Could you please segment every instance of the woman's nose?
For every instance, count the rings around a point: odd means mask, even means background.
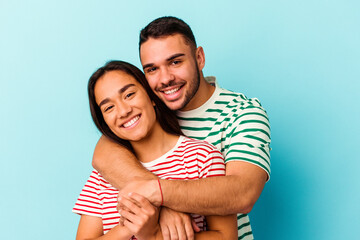
[[[118,106],[118,108],[117,115],[118,113],[118,118],[123,118],[128,116],[132,109],[132,108],[129,103],[124,102],[120,102]]]

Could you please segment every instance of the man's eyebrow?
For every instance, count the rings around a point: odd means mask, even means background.
[[[129,84],[128,84],[123,87],[120,89],[119,88],[119,92],[118,90],[119,94],[121,94],[127,90],[129,88],[133,86],[135,86],[135,84],[131,84],[133,83]],[[99,108],[101,108],[101,106],[109,102],[111,100],[108,98],[106,98],[99,103]]]
[[[178,57],[180,57],[186,55],[182,53],[179,53],[175,54],[171,56],[166,60],[169,61],[170,61]]]
[[[182,53],[178,53],[176,54],[175,54],[166,59],[166,61],[170,61],[178,57],[184,56],[186,55]],[[143,69],[144,69],[154,66],[154,63],[151,63],[143,65]]]
[[[147,64],[143,65],[143,69],[144,69],[154,66],[154,64],[152,63]]]

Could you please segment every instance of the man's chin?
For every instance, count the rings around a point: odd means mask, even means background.
[[[173,111],[181,110],[184,106],[182,105],[184,105],[183,101],[177,100],[179,101],[174,101],[168,102],[170,101],[164,101],[164,102],[169,109]]]

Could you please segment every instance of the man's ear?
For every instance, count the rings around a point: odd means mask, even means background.
[[[205,56],[203,48],[200,45],[196,50],[195,54],[198,67],[201,72],[204,67],[205,65]]]

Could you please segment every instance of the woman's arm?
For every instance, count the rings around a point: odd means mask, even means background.
[[[158,239],[162,239],[160,229],[158,222],[159,213],[158,208],[154,207],[147,199],[140,195],[134,193],[127,197],[122,197],[118,200],[122,202],[123,208],[119,211],[124,220],[123,225],[118,225],[113,228],[104,235],[103,234],[103,228],[102,219],[98,217],[86,215],[82,215],[80,220],[76,240],[103,240],[107,239],[116,240],[127,240],[134,236],[135,236],[139,239],[153,240]]]
[[[121,202],[122,206],[120,213],[124,219],[124,225],[139,239],[154,239],[161,240],[163,239],[158,222],[158,209],[151,204],[147,199],[140,195],[132,192],[129,197],[122,197],[118,200]],[[237,220],[236,215],[230,215],[226,216],[207,216],[206,218],[208,227],[208,231],[205,231],[195,234],[195,240],[228,240],[237,239]]]
[[[99,217],[92,216],[86,215],[81,215],[81,218],[79,224],[77,233],[76,240],[104,240],[108,239],[115,240],[129,240],[133,235],[126,227],[118,225],[112,229],[104,235],[103,232],[103,228],[102,219]]]
[[[200,232],[195,234],[195,240],[213,240],[211,239],[218,240],[237,240],[238,238],[237,227],[237,219],[236,215],[228,215],[226,216],[206,216],[207,223],[208,227],[208,231],[206,231]]]

